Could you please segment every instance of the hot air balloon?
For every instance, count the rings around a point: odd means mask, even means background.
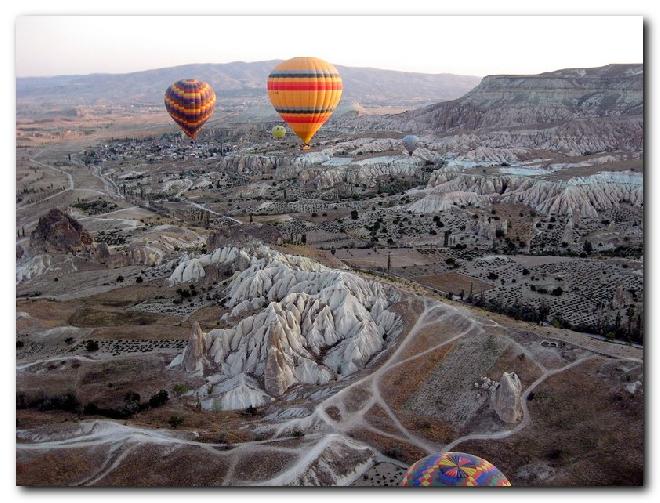
[[[406,135],[402,140],[403,144],[411,157],[413,153],[417,146],[419,140],[417,136],[413,135]]]
[[[332,65],[320,59],[312,57],[296,57],[281,63],[275,67],[268,77],[268,95],[273,106],[283,119],[300,138],[303,142],[302,148],[307,149],[312,138],[319,129],[331,116],[340,100],[342,92],[342,80],[336,68]]]
[[[284,138],[286,134],[286,130],[284,126],[280,125],[277,125],[272,128],[272,135],[274,139],[282,139]]]
[[[423,458],[409,467],[400,485],[402,486],[511,486],[509,480],[491,463],[477,456],[459,452],[446,452],[444,453],[436,453]]]
[[[194,140],[198,132],[202,126],[213,114],[216,101],[216,96],[214,91],[210,85],[204,82],[192,79],[186,79],[175,82],[166,90],[164,100],[166,109],[172,118],[180,127],[187,136]]]

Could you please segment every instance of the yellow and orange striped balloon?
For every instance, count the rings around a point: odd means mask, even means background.
[[[213,114],[216,102],[216,96],[212,87],[208,84],[204,82],[192,79],[187,79],[178,81],[171,85],[166,91],[164,100],[166,109],[172,118],[190,138],[195,139],[199,130],[202,126]]]
[[[281,63],[275,67],[268,77],[268,93],[271,103],[282,118],[303,141],[303,148],[307,148],[312,138],[325,122],[330,118],[341,98],[342,92],[342,80],[336,68],[332,65],[318,58],[310,57],[296,57]]]

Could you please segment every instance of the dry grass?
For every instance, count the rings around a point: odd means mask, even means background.
[[[478,292],[489,290],[495,287],[494,285],[460,273],[454,272],[446,272],[439,274],[417,276],[412,279],[426,286],[437,289],[444,292],[449,292],[455,295],[459,295],[462,290],[467,298],[471,288],[474,294]]]
[[[485,457],[497,465],[510,479],[514,485],[550,486],[639,485],[643,483],[644,459],[644,406],[642,393],[632,396],[621,389],[611,377],[599,375],[599,369],[609,360],[598,358],[551,377],[535,390],[533,400],[528,403],[533,422],[518,434],[500,441],[473,441],[460,444],[457,449]],[[521,478],[519,468],[539,460],[551,468],[555,474],[546,480],[532,480]]]
[[[356,429],[351,431],[350,436],[369,445],[371,445],[386,455],[405,462],[411,464],[427,454],[426,452],[415,446],[403,441],[389,437],[379,435],[369,430],[361,429]]]

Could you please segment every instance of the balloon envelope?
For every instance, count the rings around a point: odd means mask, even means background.
[[[186,79],[175,82],[166,90],[164,100],[166,109],[172,118],[190,138],[195,139],[202,125],[212,116],[216,102],[216,96],[214,91],[210,85],[204,82],[192,79]]]
[[[310,57],[296,57],[281,63],[275,67],[268,77],[268,95],[273,106],[283,119],[303,142],[306,147],[312,138],[321,127],[331,116],[340,100],[342,93],[342,80],[336,68],[332,65],[318,58]]]
[[[417,145],[419,140],[417,136],[413,135],[406,135],[402,140],[404,146],[410,155],[417,147]]]
[[[401,486],[512,486],[507,478],[491,463],[477,456],[459,452],[447,452],[433,454],[421,459],[408,468],[401,483]]]
[[[280,125],[277,125],[272,128],[272,134],[273,138],[277,139],[281,139],[285,137],[286,133],[286,131],[285,127]]]

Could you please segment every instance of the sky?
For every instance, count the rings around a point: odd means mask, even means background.
[[[336,64],[428,73],[449,73],[481,76],[491,74],[531,74],[571,67],[594,67],[612,63],[641,63],[643,59],[643,18],[639,16],[608,16],[536,17],[518,16],[444,17],[422,16],[380,17],[375,16],[337,17],[255,17],[245,16],[205,17],[23,16],[16,20],[16,77],[100,73],[122,73],[196,63],[216,63],[286,59],[296,56],[316,56]]]

